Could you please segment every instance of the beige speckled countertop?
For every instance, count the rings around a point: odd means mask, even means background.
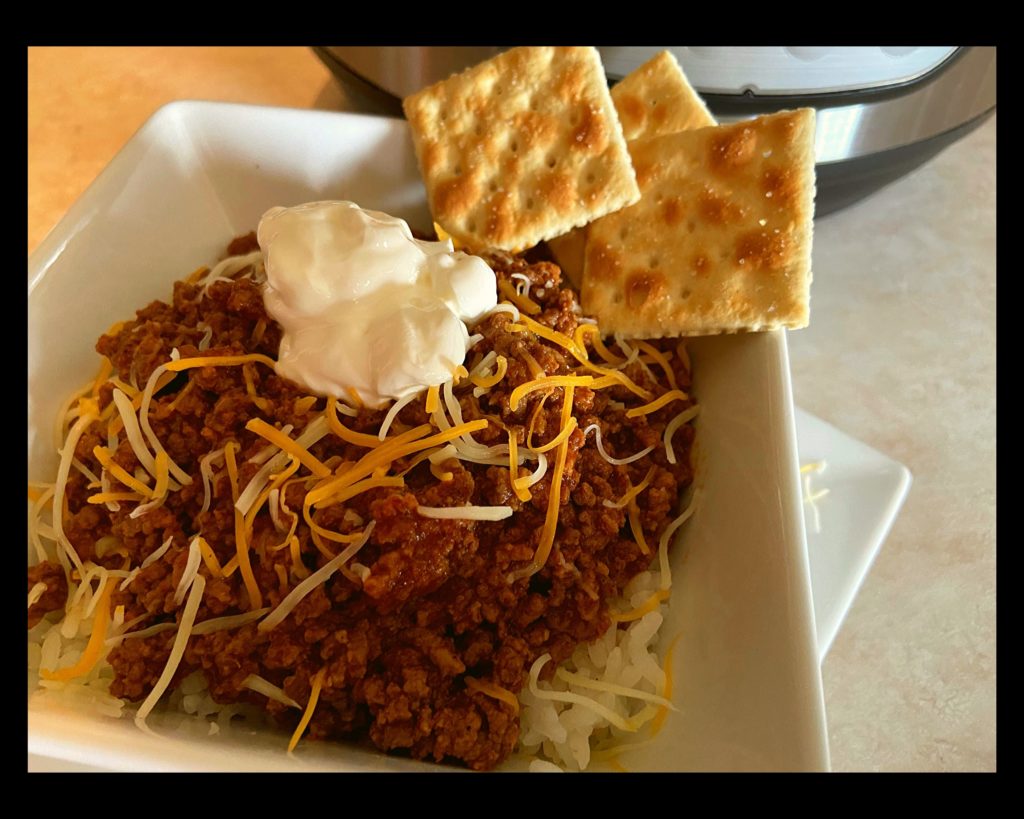
[[[816,222],[812,327],[789,336],[796,403],[912,469],[915,481],[905,505],[822,667],[833,765],[836,771],[984,771],[996,769],[995,528],[995,200],[996,128],[994,119],[903,179],[858,204]],[[299,48],[37,48],[29,50],[28,250],[32,250],[132,134],[162,103],[193,98],[344,110],[349,102],[311,51]]]

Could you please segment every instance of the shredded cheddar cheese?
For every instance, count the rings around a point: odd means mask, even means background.
[[[639,511],[635,502],[631,502],[628,511],[628,518],[634,538],[640,548],[642,553],[646,555],[650,553],[650,549],[646,542],[643,532],[642,526],[639,520]]]
[[[514,492],[521,502],[527,502],[532,498],[531,494],[527,488],[519,484],[518,471],[518,445],[517,438],[513,430],[509,429],[508,434],[509,457],[510,461],[509,472],[510,482]]]
[[[310,721],[318,701],[326,670],[326,668],[322,668],[312,677],[311,691],[309,699],[302,717],[291,738],[288,747],[288,752],[290,756],[298,744]]]
[[[93,454],[104,469],[118,481],[138,494],[146,498],[156,497],[156,493],[129,473],[114,461],[110,453],[101,446],[97,445],[93,450]]]
[[[40,669],[40,675],[43,679],[57,681],[66,681],[86,675],[91,671],[104,653],[107,631],[111,616],[110,602],[114,587],[113,579],[108,578],[104,584],[96,602],[95,613],[89,640],[85,650],[79,660],[72,666],[58,670]]]
[[[636,347],[649,355],[659,366],[664,372],[672,390],[678,389],[678,384],[673,370],[665,354],[657,349],[647,341],[639,340],[634,340]]]
[[[536,379],[517,386],[509,396],[509,408],[515,411],[524,397],[533,391],[555,387],[566,387],[589,386],[594,382],[593,376],[559,376],[555,375]]]
[[[523,313],[534,315],[541,313],[541,306],[528,297],[524,295],[519,294],[511,283],[505,279],[499,279],[498,284],[499,292]]]
[[[519,702],[517,697],[510,691],[500,686],[485,680],[480,680],[466,675],[464,678],[466,685],[470,690],[498,700],[505,703],[511,707],[513,714],[519,714]]]
[[[525,567],[511,573],[510,578],[511,582],[531,576],[542,569],[546,562],[553,546],[561,503],[561,487],[568,449],[568,437],[557,448],[548,499],[548,506],[537,549],[531,562]],[[570,384],[565,390],[562,415],[563,427],[568,424],[567,418],[571,412],[574,388]]]
[[[249,548],[246,536],[244,518],[237,506],[234,510],[236,553],[238,564],[249,599],[249,609],[256,609],[261,608],[263,599],[252,568],[249,555]],[[234,442],[230,442],[223,448],[232,491],[232,501],[237,504],[239,494],[237,465],[234,452],[240,447]],[[225,568],[225,576],[229,575]]]
[[[601,333],[597,324],[580,324],[577,328],[574,334],[574,340],[578,347],[585,350],[585,343],[587,335],[593,335],[591,342],[598,353],[606,363],[616,366],[624,364],[625,360],[612,353],[604,344],[601,338]]]
[[[675,389],[662,395],[653,401],[640,407],[636,407],[631,409],[626,412],[627,417],[632,418],[652,413],[662,408],[671,402],[676,400],[689,401],[689,396],[681,390]]]
[[[474,375],[470,377],[471,382],[477,387],[483,389],[490,389],[501,381],[506,376],[508,363],[506,357],[500,355],[496,357],[495,372],[489,376]],[[427,412],[432,413],[436,408],[436,396],[433,410],[429,407],[429,398],[428,403]]]
[[[272,368],[276,368],[276,362],[265,355],[256,353],[237,356],[212,356],[185,358],[175,361],[171,361],[164,365],[169,372],[176,372],[199,367],[213,367],[236,366],[251,362],[262,363]]]
[[[298,459],[300,463],[318,477],[325,477],[331,474],[330,470],[307,450],[291,438],[261,419],[255,418],[246,423],[246,429],[253,432],[279,447],[283,451]]]

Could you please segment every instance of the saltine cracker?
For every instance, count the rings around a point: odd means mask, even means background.
[[[641,337],[686,336],[800,327],[808,325],[814,185],[814,109],[799,109],[723,126],[686,131],[629,143],[642,195],[641,202],[589,225],[581,301],[585,313],[599,316],[603,330]]]
[[[411,130],[433,217],[450,235],[469,248],[520,251],[638,201],[639,191],[599,55],[593,47],[519,47],[506,52],[406,98],[403,105]]]
[[[664,50],[627,75],[611,89],[611,95],[622,125],[625,138],[629,141],[715,125],[715,120],[700,97],[690,84],[673,54]]]

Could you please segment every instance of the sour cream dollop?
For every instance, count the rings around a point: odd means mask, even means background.
[[[267,281],[263,296],[267,311],[283,328],[277,372],[316,393],[352,400],[354,388],[364,405],[373,408],[448,380],[465,358],[469,342],[467,323],[472,324],[496,306],[496,275],[481,258],[454,251],[451,241],[435,242],[416,240],[406,222],[378,211],[365,210],[348,201],[319,201],[290,208],[274,207],[261,218],[257,235],[264,258]]]

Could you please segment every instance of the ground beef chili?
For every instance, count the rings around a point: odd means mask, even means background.
[[[534,659],[548,652],[557,663],[610,628],[609,601],[653,559],[635,543],[625,510],[607,507],[652,471],[649,486],[637,499],[646,542],[655,546],[691,478],[689,424],[674,436],[677,464],[669,464],[662,443],[663,428],[688,404],[676,402],[651,414],[628,419],[624,408],[644,403],[622,386],[599,390],[576,388],[572,410],[579,424],[569,439],[555,547],[541,572],[509,585],[508,574],[532,560],[543,527],[553,470],[531,488],[532,500],[522,503],[511,488],[508,468],[453,460],[440,465],[452,478],[442,483],[424,461],[407,474],[405,487],[374,489],[315,513],[318,524],[342,533],[360,532],[371,519],[376,528],[356,559],[370,571],[365,581],[338,571],[275,628],[261,633],[254,624],[191,638],[174,683],[200,669],[217,703],[249,702],[264,708],[287,730],[295,729],[302,713],[242,686],[247,676],[258,673],[300,704],[308,702],[313,675],[325,668],[321,694],[306,735],[314,739],[366,739],[383,750],[489,770],[511,754],[518,737],[518,716],[512,705],[467,687],[466,676],[518,693]],[[199,458],[231,441],[238,442],[239,486],[244,487],[259,467],[248,461],[268,444],[244,427],[254,416],[298,432],[325,410],[325,399],[302,401],[308,393],[258,362],[239,366],[194,368],[181,373],[156,394],[149,413],[153,430],[174,460],[194,481],[169,495],[164,505],[132,520],[127,502],[116,512],[88,502],[87,479],[73,469],[68,484],[64,531],[81,558],[112,568],[138,565],[171,537],[172,546],[112,599],[142,628],[181,617],[173,595],[185,568],[190,540],[200,532],[223,566],[235,555],[234,521],[227,470],[214,472],[212,506],[204,513]],[[182,358],[199,355],[200,338],[213,332],[206,355],[261,353],[276,359],[281,333],[265,312],[259,285],[243,278],[208,285],[175,283],[172,303],[154,302],[95,345],[122,380],[140,387],[176,348]],[[524,447],[528,422],[544,393],[531,392],[514,412],[508,404],[513,387],[533,379],[531,357],[548,375],[569,374],[578,364],[564,349],[530,333],[508,331],[512,315],[497,311],[472,329],[484,337],[472,350],[470,361],[493,350],[509,360],[506,378],[478,398],[463,390],[460,402],[465,421],[486,418],[494,422],[473,437],[484,445],[505,444],[510,429]],[[550,262],[503,257],[490,259],[500,281],[520,273],[531,281],[530,298],[542,307],[535,320],[572,337],[579,318],[577,295],[561,285],[560,269]],[[111,694],[138,702],[152,689],[167,662],[174,631],[122,641],[108,656],[116,674]],[[298,581],[288,549],[275,549],[283,538],[265,511],[255,519],[251,545],[252,567],[266,606],[276,606]],[[207,583],[196,621],[248,611],[241,571],[216,579],[202,566]],[[48,588],[29,613],[30,622],[63,605],[67,591],[62,568],[45,562],[29,570],[29,587],[43,581]],[[416,506],[511,505],[515,514],[501,522],[427,519],[417,514]],[[554,388],[536,418],[535,443],[549,441],[561,428],[562,389]],[[329,435],[309,450],[322,461],[356,461],[366,450]],[[635,382],[659,395],[668,388],[656,365],[637,360],[622,370]],[[623,467],[609,464],[583,430],[600,419],[606,451],[621,458],[653,445],[652,454]],[[95,424],[81,437],[75,455],[99,474],[93,448],[107,442],[105,425]],[[326,562],[300,515],[297,533],[305,571],[314,571]],[[385,415],[382,409],[342,420],[357,432],[376,434]],[[400,411],[397,422],[409,427],[430,421],[419,399]],[[122,439],[113,460],[132,473],[139,465],[128,442]],[[687,391],[691,376],[679,355],[670,359],[678,387]],[[297,482],[284,489],[289,509],[301,509],[305,489]],[[230,254],[247,253],[256,247],[252,235],[231,242]],[[94,544],[109,535],[120,545],[98,557]],[[111,402],[112,384],[100,389],[100,409]],[[393,473],[411,464],[412,456],[394,464]]]

